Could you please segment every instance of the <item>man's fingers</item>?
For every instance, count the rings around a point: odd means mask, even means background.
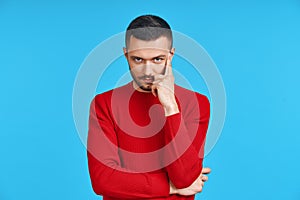
[[[208,180],[208,176],[202,176],[201,178],[203,182],[209,181]]]
[[[165,62],[167,62],[165,66],[165,71],[164,75],[167,76],[169,73],[169,68],[170,68],[168,64],[168,60]]]
[[[151,90],[152,93],[156,98],[157,94],[157,90],[156,85],[152,85]]]
[[[172,67],[169,65],[168,65],[165,67],[165,71],[164,76],[173,76]]]
[[[166,68],[165,71],[165,75],[164,73],[165,76],[169,75],[173,75],[172,70],[171,60],[171,56],[170,53],[169,53],[167,58],[165,68]]]
[[[205,174],[209,174],[211,171],[211,169],[207,167],[203,167],[205,168],[202,168],[202,172],[200,173]]]
[[[161,81],[167,76],[159,74],[157,75],[155,75],[154,78],[153,84],[157,84],[156,83]]]
[[[165,66],[169,67],[167,66],[171,67],[171,58],[172,56],[171,55],[173,54],[169,53],[168,54],[167,61],[167,65]]]

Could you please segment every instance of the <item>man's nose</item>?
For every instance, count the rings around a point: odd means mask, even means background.
[[[144,69],[143,70],[145,75],[152,75],[153,73],[152,68],[154,67],[150,65],[152,64],[150,62],[146,62],[144,66]]]

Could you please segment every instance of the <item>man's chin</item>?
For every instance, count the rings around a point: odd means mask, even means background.
[[[144,91],[148,91],[146,92],[153,90],[151,89],[152,83],[143,83],[145,84],[140,84],[139,87],[141,89]]]
[[[151,89],[152,83],[144,83],[136,81],[136,79],[134,79],[134,81],[137,87],[141,90],[146,92],[150,92],[153,90]]]
[[[151,91],[151,85],[150,84],[148,85],[149,84],[140,86],[140,90],[141,89],[145,91]]]

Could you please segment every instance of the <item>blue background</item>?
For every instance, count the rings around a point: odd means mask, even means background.
[[[299,118],[300,108],[299,80],[300,66],[300,1],[294,0],[210,1],[143,1],[139,0],[123,1],[15,1],[1,0],[0,5],[0,136],[0,200],[34,199],[62,199],[85,200],[102,199],[93,193],[89,179],[85,149],[78,136],[74,125],[72,113],[72,90],[77,71],[85,58],[94,47],[112,35],[124,31],[130,21],[138,15],[151,13],[159,15],[167,20],[173,28],[193,38],[207,50],[217,65],[223,78],[227,95],[227,114],[224,128],[221,137],[212,152],[206,157],[205,164],[213,169],[203,193],[197,195],[197,199],[217,200],[222,199],[300,199],[300,164],[299,159],[300,145]]]

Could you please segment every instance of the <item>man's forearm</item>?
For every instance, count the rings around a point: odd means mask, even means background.
[[[101,195],[110,196],[122,199],[127,198],[152,198],[165,197],[169,196],[169,184],[167,175],[164,173],[134,173],[126,172],[118,166],[114,166],[109,167],[99,161],[88,152],[88,160],[90,176],[92,184],[93,189],[96,194]]]

